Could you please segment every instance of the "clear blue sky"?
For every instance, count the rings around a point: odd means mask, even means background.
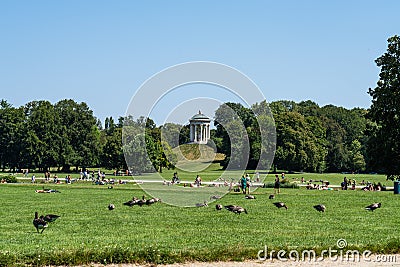
[[[249,76],[262,90],[268,101],[284,99],[298,101],[311,99],[321,105],[332,104],[348,108],[357,107],[369,107],[371,100],[366,91],[377,84],[379,70],[373,61],[385,52],[388,37],[400,33],[400,1],[88,1],[0,1],[0,96],[15,106],[21,106],[32,100],[48,100],[53,103],[66,98],[87,102],[95,115],[103,121],[108,115],[117,118],[124,115],[128,104],[136,89],[152,75],[169,66],[190,61],[215,61],[234,67]],[[171,110],[176,103],[172,101],[165,104]]]

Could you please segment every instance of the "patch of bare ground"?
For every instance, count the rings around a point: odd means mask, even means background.
[[[353,260],[351,259],[347,260],[343,259],[333,260],[327,258],[321,261],[308,260],[302,261],[293,261],[289,260],[285,261],[277,260],[276,259],[272,260],[258,261],[260,260],[237,262],[198,262],[182,263],[163,265],[147,264],[143,265],[127,264],[115,264],[107,265],[97,264],[83,265],[78,267],[156,267],[154,266],[163,267],[254,267],[274,267],[297,266],[316,266],[328,267],[351,266],[353,267],[358,266],[362,267],[389,266],[400,266],[400,254],[393,255],[371,255],[366,261],[362,258]]]

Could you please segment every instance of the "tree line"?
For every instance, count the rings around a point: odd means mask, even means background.
[[[389,38],[387,52],[375,61],[381,70],[376,87],[368,91],[372,98],[372,106],[368,109],[358,108],[348,109],[332,105],[321,106],[310,100],[297,103],[289,100],[276,101],[268,104],[264,101],[245,108],[241,103],[224,103],[215,111],[214,124],[216,128],[211,131],[211,138],[218,151],[226,155],[226,159],[220,163],[225,169],[230,164],[236,168],[251,168],[271,166],[274,170],[281,169],[297,171],[324,172],[364,171],[386,173],[391,180],[400,178],[400,63],[400,37],[396,35]],[[20,107],[14,107],[5,100],[0,100],[0,166],[1,170],[29,168],[44,171],[51,167],[66,171],[88,167],[100,166],[112,169],[125,169],[129,166],[135,172],[160,171],[164,168],[173,168],[177,160],[173,147],[189,142],[189,126],[169,123],[159,126],[150,118],[119,117],[117,122],[111,117],[105,119],[104,128],[85,102],[80,103],[66,99],[53,104],[48,101],[32,101]],[[247,159],[240,158],[240,154],[249,154]],[[269,135],[265,142],[260,136]],[[274,155],[270,155],[271,151],[275,151]],[[271,130],[275,127],[277,132]]]
[[[136,160],[148,157],[150,161],[141,163],[137,162],[131,164],[135,172],[160,171],[163,167],[172,168],[176,161],[172,148],[189,141],[189,126],[169,123],[157,127],[152,119],[143,117],[136,119],[129,117],[120,117],[116,123],[112,117],[105,118],[104,126],[94,115],[86,103],[78,103],[72,100],[62,100],[54,104],[47,101],[32,101],[21,107],[14,107],[3,99],[0,103],[0,166],[3,170],[27,168],[43,171],[53,166],[65,171],[87,167],[101,166],[112,169],[126,169],[124,153],[131,156]],[[250,144],[248,165],[239,167],[255,168],[260,158],[261,140],[258,130],[260,118],[265,114],[265,121],[269,120],[267,112],[271,109],[276,129],[276,150],[272,167],[276,168],[296,171],[327,172],[358,171],[378,171],[368,152],[366,129],[373,122],[366,118],[367,110],[359,108],[347,109],[330,105],[322,107],[311,101],[294,102],[285,100],[272,102],[268,105],[265,101],[247,108],[238,103],[226,103],[220,106],[215,113],[215,129],[211,130],[211,137],[218,151],[225,154],[226,158],[221,164],[225,168],[232,157],[231,152],[232,146],[236,146],[239,152],[243,150],[239,130],[243,125]],[[226,116],[232,118],[226,107],[238,116],[228,123]],[[237,132],[229,135],[228,130]]]

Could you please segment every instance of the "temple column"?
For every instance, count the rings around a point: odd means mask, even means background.
[[[203,124],[200,124],[200,130],[201,128],[200,133],[200,142],[204,141],[203,140],[203,131],[204,129]]]

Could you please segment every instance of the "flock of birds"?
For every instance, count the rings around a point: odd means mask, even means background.
[[[60,217],[59,215],[51,214],[41,215],[39,218],[38,212],[35,212],[35,217],[33,221],[33,224],[36,229],[38,233],[42,233],[47,228],[49,223],[56,221]],[[146,199],[144,194],[141,199],[134,197],[130,200],[122,204],[131,207],[135,205],[141,206],[146,205],[151,205],[161,201],[161,199],[157,198]],[[248,214],[247,210],[241,206],[235,205],[226,205],[216,204],[215,208],[218,211],[225,209],[229,211],[239,215],[242,213]],[[364,208],[367,210],[373,211],[381,207],[381,203],[374,203]],[[319,212],[325,212],[326,206],[322,204],[317,204],[312,207]],[[288,209],[288,206],[283,202],[273,202],[272,204],[279,209],[282,208]],[[207,201],[204,201],[204,203],[198,203],[194,206],[199,207],[204,207],[208,206]],[[209,198],[212,200],[216,200],[221,199],[221,196],[214,195]],[[255,195],[245,195],[245,199],[256,199]],[[115,210],[115,205],[111,203],[107,206],[109,210]],[[276,199],[274,194],[269,195],[269,199]]]
[[[161,199],[157,198],[151,198],[146,200],[144,194],[141,199],[136,198],[135,196],[130,200],[122,204],[131,207],[135,205],[141,206],[146,205],[151,205],[161,201]],[[111,210],[115,209],[115,207],[113,204],[109,204],[108,209]]]
[[[217,211],[221,210],[224,208],[228,210],[237,214],[241,214],[243,212],[247,214],[248,213],[246,209],[240,206],[235,205],[231,205],[223,206],[217,203],[215,207]],[[374,203],[364,208],[367,210],[372,211],[381,207],[381,203]],[[318,204],[313,206],[313,208],[319,212],[325,212],[326,210],[326,206],[322,204]],[[279,209],[282,208],[288,209],[288,206],[283,202],[273,202],[272,204]],[[256,199],[256,197],[252,195],[245,195],[245,199]],[[206,202],[203,203],[205,204],[197,204],[195,205],[199,207],[202,206],[208,206]],[[269,194],[269,199],[275,199],[275,195],[271,194],[270,196]],[[221,198],[217,196],[213,196],[209,199],[219,199]]]

